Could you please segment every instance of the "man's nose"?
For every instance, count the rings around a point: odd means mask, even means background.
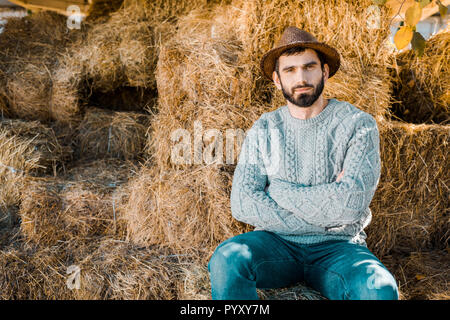
[[[304,86],[307,82],[308,81],[307,74],[305,71],[300,68],[299,67],[296,71],[295,76],[295,81],[296,85]]]

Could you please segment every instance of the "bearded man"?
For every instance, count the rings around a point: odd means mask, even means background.
[[[394,277],[380,261],[367,247],[365,229],[372,219],[369,206],[379,182],[381,164],[379,146],[379,132],[374,117],[349,103],[335,98],[325,99],[323,93],[325,82],[339,70],[340,54],[329,45],[319,42],[312,34],[294,27],[288,27],[272,50],[266,53],[261,60],[262,73],[284,94],[287,104],[273,111],[262,114],[246,134],[234,174],[231,195],[231,211],[233,218],[256,227],[253,231],[229,238],[217,247],[208,264],[213,299],[258,299],[256,288],[280,288],[303,282],[315,289],[328,299],[371,299],[398,300],[398,288]]]

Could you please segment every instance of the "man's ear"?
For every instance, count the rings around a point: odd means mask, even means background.
[[[324,66],[324,71],[323,69],[324,77],[324,82],[326,82],[329,78],[329,68],[328,64],[325,63]]]
[[[278,78],[278,73],[275,71],[274,70],[272,76],[275,86],[280,90],[282,89],[279,77]]]

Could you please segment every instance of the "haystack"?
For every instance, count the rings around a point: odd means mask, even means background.
[[[125,299],[178,299],[177,289],[182,275],[181,267],[187,257],[172,254],[169,250],[157,247],[143,247],[133,246],[122,241],[109,239],[105,239],[98,242],[92,242],[88,244],[75,241],[60,242],[56,245],[47,247],[23,244],[0,251],[0,284],[2,288],[0,295],[2,299]]]
[[[250,230],[241,223],[231,218],[229,211],[229,199],[225,194],[229,194],[231,186],[228,182],[230,178],[229,173],[221,172],[212,168],[189,172],[182,170],[164,170],[154,167],[148,168],[144,167],[128,185],[129,198],[120,209],[127,224],[128,239],[141,245],[147,245],[158,244],[170,247],[181,253],[193,249],[201,250],[207,256],[214,245],[234,235]]]
[[[83,120],[77,128],[77,133],[74,138],[75,140],[77,156],[79,157],[96,159],[108,157],[113,157],[125,160],[130,160],[139,158],[144,149],[146,141],[146,134],[149,124],[150,118],[148,115],[134,112],[117,112],[95,108],[91,108],[86,111]]]
[[[37,121],[32,121],[28,122],[19,120],[10,120],[4,119],[0,121],[0,206],[1,210],[9,211],[12,206],[18,206],[20,199],[20,193],[28,177],[33,175],[56,172],[60,166],[61,167],[65,161],[69,160],[71,155],[71,150],[61,146],[57,139],[53,130]]]
[[[54,113],[49,102],[51,95],[52,81],[52,71],[57,67],[59,56],[64,52],[67,45],[75,40],[80,33],[68,32],[67,25],[67,17],[53,12],[42,11],[22,18],[9,18],[4,30],[0,35],[0,94],[4,103],[0,103],[4,116],[17,117],[22,119],[48,121],[54,118],[59,118]]]
[[[450,124],[450,29],[445,32],[440,32],[427,40],[423,56],[419,58],[413,49],[401,53],[396,57],[398,67],[392,70],[394,82],[394,88],[393,97],[397,102],[392,105],[392,117],[416,124],[423,123]]]
[[[403,252],[446,248],[449,244],[450,235],[449,196],[450,174],[445,165],[449,156],[450,126],[432,125],[422,124],[418,125],[395,122],[385,122],[380,126],[380,150],[382,162],[382,170],[379,184],[371,204],[373,212],[373,219],[368,228],[368,243],[370,248],[380,256],[391,253],[391,250]]]
[[[121,187],[132,175],[134,168],[132,164],[114,159],[79,163],[76,167],[69,169],[64,177],[48,178],[36,178],[29,182],[22,193],[19,215],[21,219],[21,230],[27,241],[40,244],[53,245],[58,242],[71,240],[84,241],[94,238],[112,237],[118,239],[123,239],[125,235],[125,227],[124,222],[116,209],[123,200],[125,196]]]
[[[126,0],[118,10],[110,14],[108,19],[88,19],[84,22],[88,31],[84,33],[82,39],[71,46],[60,62],[60,67],[54,71],[54,78],[51,97],[52,107],[56,110],[84,109],[86,105],[91,104],[95,100],[104,100],[103,97],[113,96],[117,99],[122,99],[120,110],[135,111],[150,110],[154,108],[156,92],[156,82],[154,73],[159,52],[160,43],[171,36],[173,29],[173,23],[179,15],[190,10],[195,7],[206,5],[206,1],[202,0],[194,1],[164,1]],[[101,101],[102,106],[109,107],[105,103]],[[143,94],[146,101],[141,100]],[[119,110],[116,106],[111,109]],[[122,98],[125,92],[126,99]]]

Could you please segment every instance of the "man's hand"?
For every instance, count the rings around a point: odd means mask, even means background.
[[[344,170],[342,170],[341,174],[340,172],[336,180],[336,182],[339,182],[342,178],[344,174]]]

